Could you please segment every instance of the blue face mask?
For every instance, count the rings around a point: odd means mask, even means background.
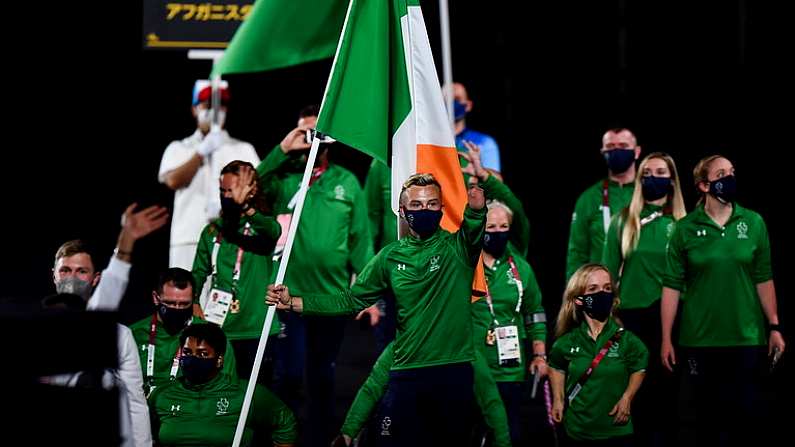
[[[634,149],[613,149],[603,153],[609,169],[614,174],[620,174],[626,172],[633,164],[635,160],[635,153]]]
[[[181,355],[179,362],[183,375],[191,384],[202,384],[208,382],[212,377],[213,373],[216,369],[217,358],[201,358],[190,355]]]
[[[405,219],[411,229],[415,231],[420,237],[422,239],[429,237],[435,233],[439,227],[443,214],[441,210],[432,210],[424,209],[414,211],[404,210]]]
[[[736,178],[732,175],[727,175],[711,182],[710,185],[709,193],[715,197],[720,201],[724,203],[730,203],[735,201],[736,197]]]
[[[654,201],[662,198],[668,195],[672,190],[672,183],[671,178],[650,176],[645,176],[641,178],[642,192],[644,199],[648,201]]]
[[[500,258],[504,253],[509,239],[510,231],[485,231],[483,239],[483,249],[496,258]]]
[[[459,121],[465,118],[466,112],[467,114],[466,108],[466,104],[460,102],[456,100],[455,99],[453,103],[454,111],[454,117],[456,121]]]
[[[594,293],[578,297],[582,302],[581,308],[588,316],[598,321],[602,322],[606,321],[609,316],[612,309],[614,299],[614,295],[612,292],[601,291]]]

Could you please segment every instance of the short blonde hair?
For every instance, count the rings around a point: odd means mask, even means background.
[[[400,203],[402,204],[404,200],[405,193],[410,187],[417,186],[423,187],[428,186],[435,186],[439,189],[440,193],[442,189],[440,184],[431,173],[419,173],[411,176],[403,183],[400,195]]]

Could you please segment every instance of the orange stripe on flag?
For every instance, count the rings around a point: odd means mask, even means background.
[[[460,166],[457,150],[453,147],[447,147],[424,144],[417,144],[417,173],[431,173],[441,185],[444,210],[444,215],[440,226],[448,231],[455,232],[460,228],[464,209],[467,203],[467,192]],[[477,264],[472,286],[473,302],[485,295],[487,289],[481,254],[481,258]]]

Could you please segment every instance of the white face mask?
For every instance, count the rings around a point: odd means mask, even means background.
[[[198,109],[197,118],[197,122],[199,126],[207,126],[209,127],[212,123],[212,115],[210,109]],[[223,128],[225,123],[225,119],[226,113],[224,110],[219,110],[219,125]]]

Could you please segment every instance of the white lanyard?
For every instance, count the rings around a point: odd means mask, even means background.
[[[641,220],[639,225],[644,226],[658,218],[662,216],[663,216],[663,212],[662,212],[658,210],[654,212],[648,216],[642,219]]]
[[[238,247],[235,266],[234,267],[232,279],[232,293],[236,292],[236,286],[240,277],[243,252],[244,251],[242,247]],[[217,268],[217,258],[221,243],[221,235],[220,231],[215,240],[211,258],[212,274],[214,287],[218,273]],[[243,235],[245,236],[249,235],[251,225],[248,221],[245,225]]]
[[[508,260],[514,280],[514,282],[517,288],[518,298],[514,313],[519,313],[523,298],[523,286],[517,269],[512,256],[510,256]],[[486,297],[486,301],[489,307],[495,326],[499,326],[500,325],[496,317],[490,292],[487,289]],[[515,320],[515,316],[511,319],[511,323]]]
[[[157,327],[157,314],[155,313],[151,319],[149,341],[147,348],[147,360],[146,371],[147,381],[150,382],[153,380],[154,376],[155,348],[156,350],[155,342]],[[170,373],[170,377],[175,378],[179,367],[179,358],[180,346],[177,346],[177,348],[173,358]]]
[[[608,232],[611,218],[610,212],[609,197],[609,182],[606,178],[603,183],[602,206],[603,223],[605,234]]]

